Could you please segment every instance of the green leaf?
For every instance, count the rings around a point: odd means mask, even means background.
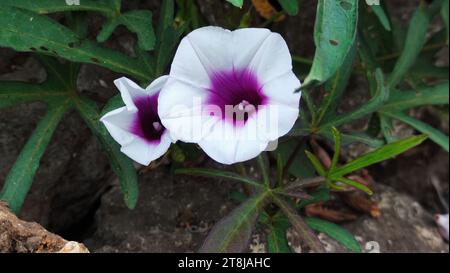
[[[280,208],[289,220],[293,227],[304,242],[310,247],[312,251],[317,252],[324,252],[324,248],[321,243],[317,236],[313,233],[305,222],[303,218],[296,213],[295,209],[290,206],[286,201],[277,197],[274,197],[274,201]]]
[[[256,187],[263,187],[263,184],[255,180],[245,177],[239,175],[235,173],[211,169],[193,168],[189,168],[185,169],[177,169],[175,170],[175,174],[183,174],[188,175],[201,176],[219,178],[223,178],[232,180],[245,183]]]
[[[348,163],[343,166],[336,168],[330,176],[332,178],[337,179],[345,175],[374,164],[389,159],[398,155],[418,145],[424,141],[428,137],[425,135],[419,135],[410,137],[388,144],[380,148],[366,154]]]
[[[102,30],[96,40],[103,42],[107,39],[118,25],[124,25],[132,32],[137,33],[139,47],[145,50],[150,50],[154,48],[155,38],[151,22],[151,11],[135,10],[121,14],[120,11],[120,0],[99,0],[95,1],[91,0],[83,0],[79,1],[79,4],[68,5],[65,0],[41,0],[33,2],[26,0],[4,0],[2,4],[5,4],[9,6],[21,8],[41,14],[45,14],[57,12],[70,11],[91,11],[101,13],[107,17],[107,23],[103,26]]]
[[[26,196],[32,184],[33,178],[39,166],[39,163],[46,149],[57,126],[64,115],[70,108],[71,105],[68,99],[61,100],[57,103],[50,105],[48,110],[44,116],[40,121],[31,136],[28,140],[8,174],[5,180],[4,186],[0,195],[0,199],[7,201],[11,209],[16,213],[20,211]]]
[[[449,104],[449,82],[447,82],[424,88],[416,90],[391,92],[390,98],[382,108],[381,111],[401,111],[420,106],[427,105],[436,105]]]
[[[391,31],[391,27],[389,19],[381,5],[371,5],[371,8],[379,20],[380,22],[387,31]]]
[[[155,34],[153,30],[152,23],[152,13],[147,10],[132,10],[124,13],[119,16],[115,17],[109,19],[100,32],[97,37],[97,42],[102,42],[106,41],[117,27],[117,26],[122,25],[126,26],[129,30],[137,35],[138,39],[138,45],[140,49],[147,50],[151,50],[154,48],[156,39]]]
[[[318,174],[325,177],[327,176],[326,172],[324,168],[317,157],[309,151],[305,150],[305,153],[309,160],[312,164],[316,170]]]
[[[388,98],[389,96],[389,91],[384,82],[384,77],[382,71],[378,68],[376,72],[377,90],[375,94],[368,102],[357,109],[349,113],[343,114],[327,121],[325,124],[321,125],[320,130],[322,132],[325,130],[329,130],[329,127],[332,126],[338,127],[339,126],[361,118],[370,114],[380,109]]]
[[[408,30],[404,48],[389,78],[388,83],[388,87],[393,87],[397,86],[408,71],[412,66],[416,60],[426,41],[427,33],[430,22],[430,15],[426,6],[422,2],[415,12],[410,22],[409,28]]]
[[[344,177],[339,177],[341,178],[335,178],[332,180],[341,182],[347,185],[360,190],[368,194],[369,195],[373,195],[373,191],[371,189],[364,185],[358,182]]]
[[[46,84],[40,84],[40,85],[28,83],[8,81],[0,81],[0,109],[16,105],[22,103],[38,101],[47,102],[53,101],[56,99],[60,99],[65,97],[69,94],[67,91],[58,89],[53,89],[53,87]]]
[[[237,7],[242,8],[243,4],[243,1],[245,0],[225,0],[228,2],[232,4]]]
[[[89,32],[88,25],[87,13],[81,12],[68,12],[65,14],[66,18],[68,27],[77,34],[80,38],[84,39],[88,36]]]
[[[324,186],[320,186],[310,194],[312,197],[313,198],[306,200],[308,199],[301,200],[301,201],[297,206],[297,208],[302,208],[308,205],[324,201],[328,201],[330,198],[330,191],[328,187]]]
[[[329,173],[333,171],[336,167],[339,159],[341,146],[341,135],[339,131],[334,127],[332,127],[332,131],[334,142],[334,153],[332,159],[331,165],[328,171]]]
[[[444,0],[443,4],[442,5],[441,12],[441,16],[444,22],[447,32],[447,42],[448,44],[449,36],[449,0]]]
[[[318,112],[318,116],[316,121],[314,121],[314,126],[317,127],[319,126],[323,119],[327,119],[336,115],[336,110],[340,102],[340,100],[348,84],[348,82],[352,73],[357,51],[356,39],[346,57],[342,66],[331,79],[326,82],[324,87],[326,93]]]
[[[131,58],[119,52],[104,48],[89,40],[82,40],[76,33],[46,16],[37,14],[29,11],[7,6],[0,6],[0,46],[10,47],[17,51],[34,52],[60,57],[75,62],[81,62],[94,64],[102,66],[117,72],[133,76],[138,79],[143,80],[149,80],[152,76],[141,59]]]
[[[77,98],[75,101],[75,107],[94,135],[98,138],[104,149],[110,161],[113,170],[119,178],[122,192],[124,196],[124,201],[128,208],[133,209],[136,205],[138,198],[137,174],[132,161],[120,151],[120,147],[111,137],[104,126],[99,120],[101,116],[95,102],[85,98]]]
[[[294,16],[298,14],[299,10],[299,5],[298,0],[278,0],[278,1],[283,9],[288,14],[292,16]]]
[[[37,1],[21,0],[2,0],[2,6],[9,6],[21,8],[41,14],[47,14],[56,12],[71,11],[92,11],[99,12],[107,16],[113,16],[119,12],[120,12],[120,1],[116,0],[80,0],[78,5],[72,4],[73,5],[67,4],[65,0],[41,0]]]
[[[270,165],[266,154],[264,153],[263,153],[259,155],[257,160],[260,168],[264,184],[267,186],[265,187],[270,187],[270,179],[269,175]]]
[[[323,220],[316,218],[308,217],[304,220],[311,228],[315,230],[326,234],[337,241],[350,250],[358,253],[362,252],[361,246],[356,240],[353,235],[343,228],[333,223]]]
[[[315,172],[314,168],[308,160],[306,156],[302,151],[306,149],[306,145],[302,144],[300,148],[300,152],[295,155],[292,163],[288,170],[290,174],[296,177],[313,177]],[[298,144],[298,138],[294,138],[284,142],[280,142],[277,149],[273,153],[280,157],[283,163],[283,168],[290,158],[294,152],[295,148]]]
[[[156,76],[162,75],[170,62],[174,53],[174,49],[177,44],[182,34],[187,30],[188,24],[186,23],[181,26],[177,28],[174,27],[174,0],[163,0],[161,7],[160,16],[157,31],[157,38],[155,52],[155,71]]]
[[[373,137],[367,134],[363,133],[359,133],[355,132],[356,133],[341,133],[341,138],[342,146],[347,146],[354,143],[361,143],[373,148],[377,148],[383,145],[384,145],[384,141]],[[328,132],[324,131],[325,132],[320,132],[319,135],[320,136],[328,140],[333,140],[332,134]]]
[[[280,152],[276,153],[277,175],[277,181],[278,185],[281,185],[283,181],[283,177],[284,173],[283,174],[284,168],[284,164],[285,164],[282,156]]]
[[[429,138],[442,147],[445,151],[449,152],[449,137],[440,131],[427,124],[408,115],[404,113],[400,112],[384,112],[384,114],[388,116],[399,120],[409,125],[414,128],[420,132],[429,136]]]
[[[221,220],[215,225],[203,244],[199,252],[204,253],[238,253],[243,252],[247,249],[255,223],[256,223],[261,208],[265,202],[267,196],[267,192],[260,193],[250,198],[235,209],[227,216]]]
[[[319,0],[316,17],[314,38],[316,46],[316,51],[313,64],[310,72],[306,79],[302,88],[307,88],[311,85],[326,82],[341,67],[355,40],[358,17],[358,0]]]
[[[109,112],[125,106],[125,105],[120,94],[118,94],[112,97],[111,97],[103,108],[100,116],[102,116]]]
[[[449,67],[438,67],[435,65],[435,61],[434,57],[430,57],[427,51],[427,54],[421,54],[414,64],[408,72],[405,80],[409,82],[413,80],[421,83],[421,85],[427,85],[430,81],[434,81],[438,79],[448,80],[449,71]]]
[[[289,223],[287,219],[284,215],[277,213],[272,221],[273,222],[268,224],[267,243],[268,253],[290,253],[292,252],[287,240],[286,234],[289,227]]]

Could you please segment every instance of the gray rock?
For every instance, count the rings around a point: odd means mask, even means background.
[[[228,213],[235,205],[229,201],[228,195],[233,190],[233,184],[228,181],[222,182],[218,180],[184,176],[173,176],[163,167],[141,176],[139,180],[140,195],[137,207],[133,210],[126,209],[122,199],[122,194],[118,185],[114,185],[111,190],[102,197],[101,205],[96,214],[96,224],[97,228],[95,234],[84,242],[92,252],[192,252],[197,250],[205,238],[210,227],[217,221]]]
[[[360,242],[366,252],[448,252],[449,248],[440,235],[431,214],[425,210],[419,203],[407,195],[398,192],[389,187],[381,185],[377,185],[375,189],[381,211],[381,218],[371,218],[367,216],[362,217],[357,221],[344,225]]]

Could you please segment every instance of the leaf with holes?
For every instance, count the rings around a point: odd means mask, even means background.
[[[355,40],[357,30],[358,12],[358,0],[319,0],[317,11],[314,34],[314,38],[316,46],[316,51],[312,67],[306,79],[302,88],[307,88],[312,85],[325,82],[337,72],[341,67]]]
[[[23,51],[28,52],[33,51],[48,55],[60,57],[76,62],[84,62],[99,65],[110,69],[117,72],[133,76],[141,80],[149,80],[153,76],[143,63],[144,60],[129,57],[119,52],[104,48],[91,41],[81,39],[76,33],[46,16],[37,14],[29,11],[7,6],[0,6],[0,34],[0,46],[10,47],[18,51]]]
[[[126,12],[116,17],[111,18],[105,23],[97,37],[97,42],[103,42],[107,40],[116,28],[117,26],[122,25],[126,26],[129,30],[137,35],[138,39],[138,45],[140,49],[147,50],[151,50],[154,48],[156,39],[155,34],[153,30],[152,23],[152,12],[145,10],[134,10],[132,11]]]

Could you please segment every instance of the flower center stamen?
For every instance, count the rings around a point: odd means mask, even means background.
[[[211,77],[210,95],[208,99],[207,104],[219,107],[222,112],[222,119],[236,126],[243,126],[247,120],[256,113],[259,107],[266,104],[267,98],[262,92],[262,87],[254,73],[247,69],[233,69],[230,71],[224,71],[213,73]]]
[[[157,131],[160,131],[162,128],[162,126],[160,122],[157,121],[152,123],[153,128]]]

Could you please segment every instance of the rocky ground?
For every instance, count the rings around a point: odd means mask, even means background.
[[[44,156],[20,216],[22,220],[35,222],[70,241],[83,242],[91,252],[193,252],[199,247],[210,227],[236,205],[230,198],[230,193],[238,189],[237,185],[227,181],[171,175],[168,166],[164,165],[157,170],[139,175],[140,197],[137,207],[133,210],[128,210],[123,203],[119,187],[99,144],[76,113],[69,113],[60,124]],[[366,252],[448,252],[448,244],[441,239],[433,220],[433,214],[445,211],[445,201],[448,205],[448,155],[431,142],[427,142],[419,148],[370,169],[370,174],[375,178],[375,198],[380,201],[381,217],[377,219],[362,215],[355,221],[343,224],[358,238]],[[45,111],[45,105],[37,102],[0,110],[0,186],[28,137]],[[311,33],[314,22],[311,17],[315,10],[315,5],[304,5],[299,16],[290,18],[276,26],[276,31],[284,33],[290,47],[295,54],[311,58],[314,50]],[[45,78],[45,73],[30,54],[18,54],[8,49],[0,48],[0,80],[16,80],[39,81]],[[78,80],[79,91],[103,103],[116,92],[112,82],[118,75],[105,69],[84,64]],[[226,25],[231,23],[220,16],[229,8],[222,5],[218,6],[215,0],[198,0],[202,7],[201,11],[210,24]],[[18,231],[5,223],[20,221],[0,210],[0,252],[11,249],[11,244],[1,244],[24,231]],[[130,51],[134,37],[120,28],[109,42],[111,46],[126,52]],[[349,105],[356,105],[365,98],[366,89],[354,78],[349,91]],[[250,251],[259,252],[265,250],[265,237],[256,233]],[[345,252],[343,248],[325,235],[320,235],[330,252]],[[402,8],[397,10],[406,20],[415,1],[397,1]],[[423,115],[448,132],[448,125],[440,124],[431,110],[424,110]],[[354,147],[345,153],[349,156],[361,152],[361,147]],[[293,249],[300,252],[302,248],[293,237],[291,241]],[[59,251],[67,241],[60,241],[53,251]],[[155,10],[155,1],[147,1],[146,7]],[[32,224],[31,228],[43,233],[42,227]],[[33,251],[32,245],[21,249],[25,251]],[[26,238],[35,236],[28,229]],[[439,200],[438,194],[443,196],[444,202]]]

